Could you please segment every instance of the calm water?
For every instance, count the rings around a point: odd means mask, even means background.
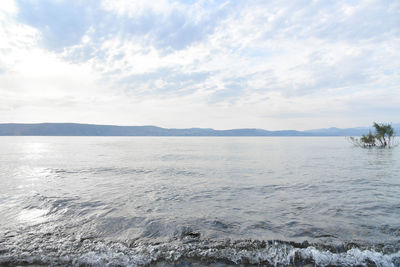
[[[0,137],[0,265],[34,264],[41,265],[124,266],[128,265],[223,266],[236,263],[246,265],[301,265],[306,264],[348,266],[361,265],[400,266],[400,149],[363,149],[354,147],[342,137],[285,137],[281,138],[269,137],[85,137]]]

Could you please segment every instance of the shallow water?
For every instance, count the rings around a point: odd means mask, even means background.
[[[18,264],[53,265],[125,266],[129,265],[222,266],[233,264],[254,265],[302,265],[306,264],[344,266],[366,265],[373,266],[400,266],[400,149],[363,149],[352,146],[342,137],[81,137],[0,137],[0,264],[13,266]]]

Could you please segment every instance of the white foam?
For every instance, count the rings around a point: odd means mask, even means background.
[[[313,247],[308,247],[308,248],[299,250],[299,251],[303,259],[311,259],[319,266],[335,265],[340,266],[346,266],[365,265],[369,262],[374,262],[377,266],[388,267],[395,267],[394,258],[400,258],[400,252],[395,253],[391,254],[382,254],[381,252],[377,252],[373,250],[362,250],[355,248],[353,248],[344,253],[334,253],[327,251],[321,251]]]
[[[25,262],[32,263],[40,263],[46,265],[70,265],[77,266],[81,265],[98,266],[114,265],[123,266],[141,266],[159,262],[174,263],[187,259],[207,264],[218,262],[230,262],[234,264],[268,264],[274,266],[311,263],[317,266],[366,266],[371,263],[381,267],[395,267],[400,265],[400,251],[388,254],[368,249],[353,248],[341,253],[336,253],[311,246],[305,248],[297,247],[293,244],[285,242],[233,241],[200,240],[186,243],[181,240],[173,240],[161,244],[139,243],[126,244],[119,242],[107,242],[103,240],[74,238],[70,236],[48,235],[40,235],[36,232],[36,236],[26,234],[11,236],[4,242],[1,249],[3,253],[0,257],[0,265],[4,263],[12,265],[17,265]]]

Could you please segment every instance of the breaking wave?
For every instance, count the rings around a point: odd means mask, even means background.
[[[20,234],[9,232],[0,238],[0,265],[4,266],[27,265],[88,266],[185,266],[189,265],[200,266],[206,266],[214,264],[221,266],[240,264],[246,266],[264,265],[269,266],[303,266],[309,264],[320,266],[400,266],[400,252],[386,249],[379,251],[374,249],[358,247],[354,244],[350,244],[338,246],[327,246],[316,244],[287,242],[283,241],[237,240],[203,240],[195,233],[187,233],[181,238],[160,243],[144,242],[135,240],[120,242],[103,240],[87,235],[78,234],[69,236],[58,233],[43,232],[39,234],[29,233]]]

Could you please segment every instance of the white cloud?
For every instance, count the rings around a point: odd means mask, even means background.
[[[2,0],[0,3],[0,18],[4,18],[7,15],[12,15],[16,14],[18,10],[14,0]]]
[[[65,61],[56,53],[45,50],[41,45],[41,33],[33,27],[18,22],[14,14],[9,16],[0,29],[0,106],[0,120],[5,122],[10,121],[46,121],[50,120],[59,121],[65,121],[73,109],[77,108],[76,113],[80,113],[91,103],[97,99],[107,98],[113,91],[105,90],[106,86],[99,84],[100,78],[87,63],[73,64]],[[74,118],[79,120],[79,115]]]
[[[153,1],[141,0],[130,1],[122,0],[105,0],[101,2],[103,8],[109,11],[115,12],[120,16],[124,15],[128,15],[130,17],[134,17],[139,16],[147,12],[153,12],[158,15],[162,14],[167,13],[171,10],[171,8],[174,4],[169,2],[168,0],[151,0]]]

